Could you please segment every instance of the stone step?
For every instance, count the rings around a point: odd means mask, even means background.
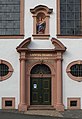
[[[50,110],[48,109],[44,110],[40,110],[36,109],[38,110],[32,109],[34,110],[26,110],[28,111],[23,113],[25,114],[34,115],[41,115],[48,116],[59,117],[63,117],[63,115],[59,112],[55,110]],[[58,117],[58,119],[59,119],[59,118]]]
[[[55,110],[53,106],[49,106],[41,105],[32,105],[27,109],[30,110]]]

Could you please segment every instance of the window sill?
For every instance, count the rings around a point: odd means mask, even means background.
[[[11,77],[11,76],[13,72],[13,68],[12,71],[10,71],[7,75],[3,76],[0,76],[0,81],[2,81],[6,80]]]
[[[34,39],[49,39],[50,35],[48,34],[34,34],[32,35]]]
[[[82,35],[57,35],[57,38],[68,38],[73,39],[82,38]]]
[[[0,35],[0,39],[23,39],[24,37],[24,35]]]
[[[70,74],[72,73],[68,72],[67,71],[68,76],[73,80],[78,82],[82,82],[82,77],[76,77]]]

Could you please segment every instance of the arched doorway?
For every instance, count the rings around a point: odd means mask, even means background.
[[[51,71],[49,67],[47,65],[43,64],[38,64],[36,65],[32,68],[32,69],[30,73],[31,73],[30,82],[30,104],[33,105],[51,105]]]

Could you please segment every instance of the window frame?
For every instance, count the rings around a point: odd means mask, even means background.
[[[20,34],[18,35],[0,35],[0,39],[23,39],[24,37],[24,0],[20,0]]]
[[[69,39],[74,38],[72,39],[82,38],[82,35],[64,35],[60,34],[60,0],[57,0],[57,38],[71,38]],[[82,5],[81,7],[81,19],[82,19]],[[82,4],[82,0],[81,1],[81,6]],[[81,20],[81,24],[82,24],[82,20]]]
[[[15,97],[2,97],[2,109],[15,109]],[[12,101],[12,106],[5,106],[5,101]]]
[[[0,64],[4,64],[8,66],[9,70],[9,73],[8,74],[4,76],[0,76],[0,81],[3,81],[11,77],[12,73],[13,73],[13,69],[10,63],[4,60],[0,60]]]
[[[81,99],[78,97],[70,97],[72,98],[67,98],[67,109],[81,109]],[[77,101],[77,106],[70,106],[70,102],[73,101]]]
[[[78,77],[74,76],[70,73],[71,69],[70,71],[70,67],[76,64],[82,64],[82,60],[76,60],[78,61],[74,61],[69,64],[66,69],[66,71],[69,77],[74,80],[80,82],[82,81],[82,77]]]

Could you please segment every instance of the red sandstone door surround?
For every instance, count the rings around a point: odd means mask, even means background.
[[[50,105],[54,107],[54,109],[59,110],[57,111],[62,111],[64,110],[62,90],[62,65],[63,53],[65,52],[66,48],[61,42],[54,38],[51,39],[52,44],[53,42],[54,48],[55,49],[47,49],[49,50],[44,49],[34,50],[36,49],[30,50],[32,49],[28,49],[28,46],[31,41],[31,38],[29,38],[25,40],[17,47],[17,52],[21,53],[20,54],[20,102],[18,106],[19,111],[27,111],[27,109],[31,106],[30,95],[30,82],[31,76],[34,77],[35,77],[35,74],[31,74],[31,70],[35,65],[39,64],[43,64],[49,67],[51,71],[51,101]],[[46,77],[46,73],[44,76],[41,74],[39,74],[39,78]]]

